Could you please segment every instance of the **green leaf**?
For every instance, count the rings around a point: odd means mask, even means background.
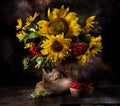
[[[24,39],[27,39],[28,35],[26,34],[22,36],[20,40],[21,41],[19,42],[24,41]]]
[[[40,68],[40,67],[43,62],[43,57],[38,57],[37,59],[36,57],[36,61],[37,65],[36,63],[35,68]]]
[[[37,31],[33,28],[29,28],[29,31],[34,32],[35,32]]]
[[[28,57],[23,59],[23,63],[24,69],[27,69],[28,67],[29,62],[29,58]]]
[[[40,90],[39,92],[39,96],[44,97],[48,94],[43,90]]]
[[[32,99],[34,99],[38,97],[38,95],[34,92],[30,95]]]
[[[30,99],[35,99],[40,97],[44,97],[48,94],[43,90],[40,90],[38,94],[35,93],[37,92],[33,92],[30,96]]]
[[[42,68],[42,70],[43,74],[47,74],[44,68]]]
[[[31,57],[31,61],[35,60],[38,56],[35,55],[32,59]]]
[[[31,32],[29,35],[29,39],[32,39],[38,37],[36,33],[35,32]]]

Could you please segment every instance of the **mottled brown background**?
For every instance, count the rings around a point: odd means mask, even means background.
[[[99,77],[97,80],[101,81],[104,85],[106,83],[105,80],[111,84],[120,84],[119,80],[120,74],[119,61],[120,59],[119,42],[120,30],[119,32],[120,18],[120,1],[118,0],[1,0],[0,3],[0,84],[1,86],[6,85],[33,85],[41,79],[42,78],[38,77],[42,75],[37,71],[27,71],[23,70],[22,64],[22,60],[25,56],[29,54],[29,53],[24,50],[22,44],[21,45],[15,35],[16,34],[15,29],[15,25],[17,24],[16,19],[20,17],[24,20],[28,16],[32,14],[36,11],[40,12],[40,18],[42,18],[46,16],[46,12],[48,8],[48,6],[53,7],[60,7],[64,3],[65,7],[70,6],[70,10],[77,12],[83,19],[87,17],[88,16],[95,14],[97,16],[97,20],[99,20],[102,27],[103,28],[101,34],[102,32],[103,41],[102,39],[103,47],[103,56],[102,61],[106,64],[111,64],[110,65],[109,69],[105,64],[104,68],[106,69],[104,73],[102,71],[101,76],[105,76],[103,78]],[[38,73],[40,74],[35,74]]]

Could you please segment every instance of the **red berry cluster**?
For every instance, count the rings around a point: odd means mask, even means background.
[[[70,84],[70,88],[75,88],[80,89],[82,87],[81,83],[78,82],[74,82]]]
[[[90,90],[94,89],[93,88],[93,87],[92,83],[88,84],[77,82],[73,82],[70,84],[70,88],[77,88],[78,89],[83,88],[81,89],[88,88]]]
[[[32,46],[29,50],[30,52],[38,56],[42,56],[42,55],[38,50],[38,49],[35,44],[32,44]]]
[[[73,43],[75,42],[71,43],[71,47],[72,53],[73,55],[82,54],[84,50],[85,51],[87,49],[88,45],[85,43]]]

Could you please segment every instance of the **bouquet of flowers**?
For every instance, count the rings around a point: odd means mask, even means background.
[[[41,13],[35,12],[33,16],[30,16],[26,18],[25,23],[21,18],[17,19],[18,25],[16,25],[16,31],[17,31],[16,35],[20,42],[23,42],[24,46],[24,49],[28,50],[33,54],[33,58],[28,56],[23,59],[24,70],[28,68],[30,63],[34,61],[35,68],[42,69],[44,73],[45,71],[45,67],[49,67],[53,68],[55,64],[71,62],[76,62],[83,66],[86,65],[87,62],[91,56],[95,57],[97,53],[102,51],[102,44],[101,42],[102,38],[99,32],[101,28],[98,21],[96,21],[96,16],[93,15],[88,17],[84,23],[80,20],[83,20],[78,16],[76,12],[70,11],[69,7],[65,8],[63,4],[59,9],[57,8],[52,8],[54,9],[49,8],[47,12],[47,18],[43,19],[39,19],[39,14]]]

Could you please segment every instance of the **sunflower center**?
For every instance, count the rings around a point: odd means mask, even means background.
[[[68,25],[66,21],[64,19],[60,18],[58,18],[54,19],[54,20],[50,22],[48,30],[50,34],[57,35],[57,34],[61,34],[62,32],[66,34],[68,31]]]
[[[57,40],[55,41],[54,41],[52,45],[51,46],[51,47],[54,52],[58,52],[62,51],[63,47],[63,45],[59,42]]]

